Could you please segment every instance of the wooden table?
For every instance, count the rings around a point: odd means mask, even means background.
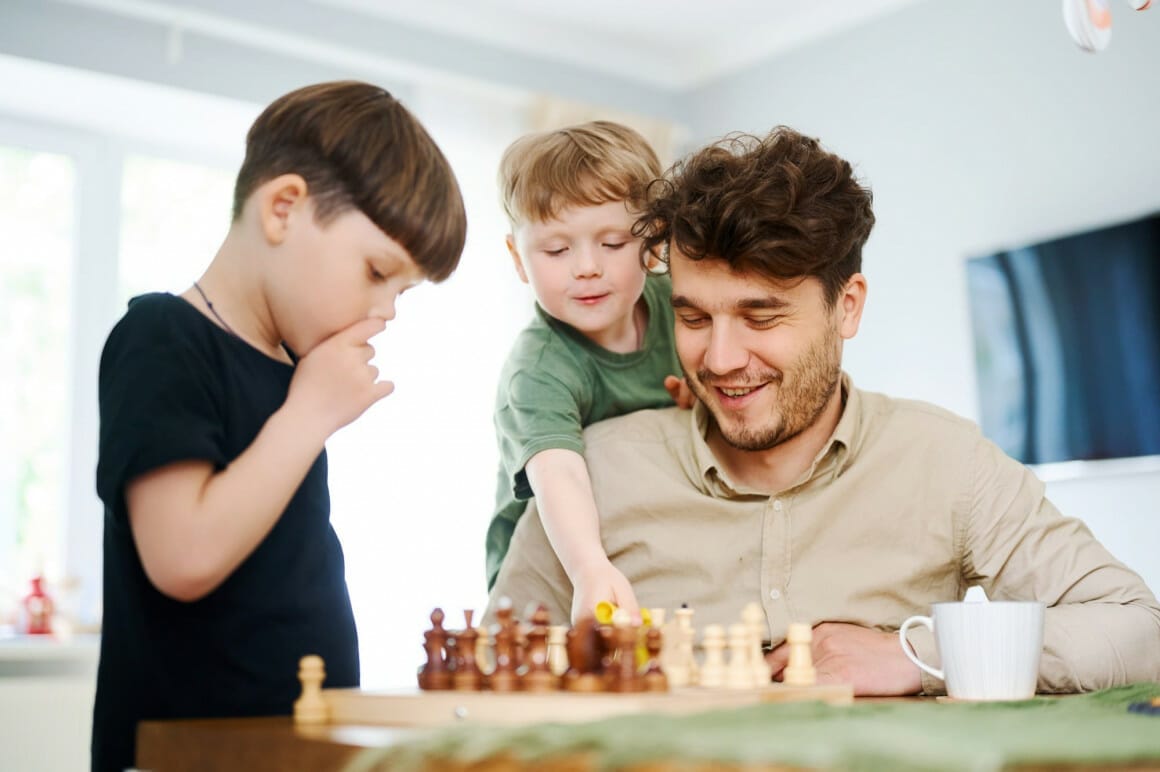
[[[264,717],[258,718],[208,719],[142,722],[138,728],[137,767],[154,772],[282,772],[286,770],[306,770],[321,772],[339,771],[360,751],[366,748],[388,746],[414,735],[417,730],[404,728],[339,725],[296,727],[291,717]]]
[[[341,772],[363,749],[386,746],[405,740],[423,729],[333,725],[318,727],[296,727],[290,717],[266,718],[212,719],[141,722],[138,733],[137,767],[150,772],[283,772],[290,770],[317,772]],[[523,764],[511,759],[497,759],[489,763],[468,766],[433,762],[430,769],[442,772],[490,772],[543,769],[541,764]],[[732,764],[659,762],[633,766],[632,772],[722,772],[743,769]],[[573,772],[599,769],[580,756],[552,765]],[[743,768],[747,772],[792,772],[801,768],[778,765],[750,765]],[[1088,772],[1077,767],[1077,772]]]
[[[333,724],[320,726],[296,726],[291,717],[265,717],[261,718],[213,719],[141,722],[138,733],[137,766],[155,772],[283,772],[287,770],[308,770],[312,772],[341,772],[363,749],[387,747],[414,738],[422,729],[394,727]],[[781,772],[797,768],[774,764],[740,766],[727,763],[688,763],[678,760],[634,765],[631,772],[723,772],[730,770]],[[1023,764],[1015,768],[1027,772],[1042,770],[1067,770],[1071,772],[1087,772],[1097,770],[1160,770],[1159,761],[1123,764]],[[487,772],[538,768],[533,764],[521,764],[509,758],[498,758],[483,764],[472,765],[433,763],[430,769]],[[572,772],[595,769],[583,756],[557,760]]]

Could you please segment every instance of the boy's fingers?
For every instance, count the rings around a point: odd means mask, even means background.
[[[678,407],[685,409],[692,408],[695,401],[695,396],[685,380],[686,379],[673,375],[665,376],[664,382],[664,386]]]
[[[376,402],[391,394],[394,390],[395,386],[392,381],[384,380],[373,383],[373,394]]]
[[[639,625],[641,622],[641,616],[638,602],[626,578],[621,576],[619,581],[614,582],[613,591],[617,605],[625,610],[631,617],[633,624]]]
[[[384,319],[376,317],[370,317],[357,322],[338,334],[342,336],[344,340],[362,345],[367,343],[369,339],[380,333],[385,329],[386,323]]]

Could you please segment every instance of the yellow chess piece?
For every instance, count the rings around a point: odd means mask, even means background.
[[[639,640],[635,652],[635,656],[638,667],[643,667],[647,664],[649,657],[646,642],[647,631],[652,625],[652,615],[650,609],[646,607],[640,609],[641,623]],[[598,602],[594,609],[594,615],[598,624],[609,625],[614,623],[616,613],[619,609],[617,605],[609,601],[604,600]]]

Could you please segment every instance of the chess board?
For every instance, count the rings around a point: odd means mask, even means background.
[[[327,705],[327,723],[338,724],[438,727],[464,722],[501,725],[516,725],[536,723],[576,723],[638,713],[686,714],[719,709],[736,708],[767,702],[820,701],[832,704],[852,704],[854,691],[849,684],[796,686],[772,683],[763,688],[738,690],[688,687],[657,693],[583,693],[556,691],[544,693],[398,690],[322,689],[322,696]]]

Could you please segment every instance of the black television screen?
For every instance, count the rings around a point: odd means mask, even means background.
[[[1160,455],[1160,217],[1158,213],[1142,219],[967,260],[967,276],[983,432],[1013,457],[1029,464]]]

